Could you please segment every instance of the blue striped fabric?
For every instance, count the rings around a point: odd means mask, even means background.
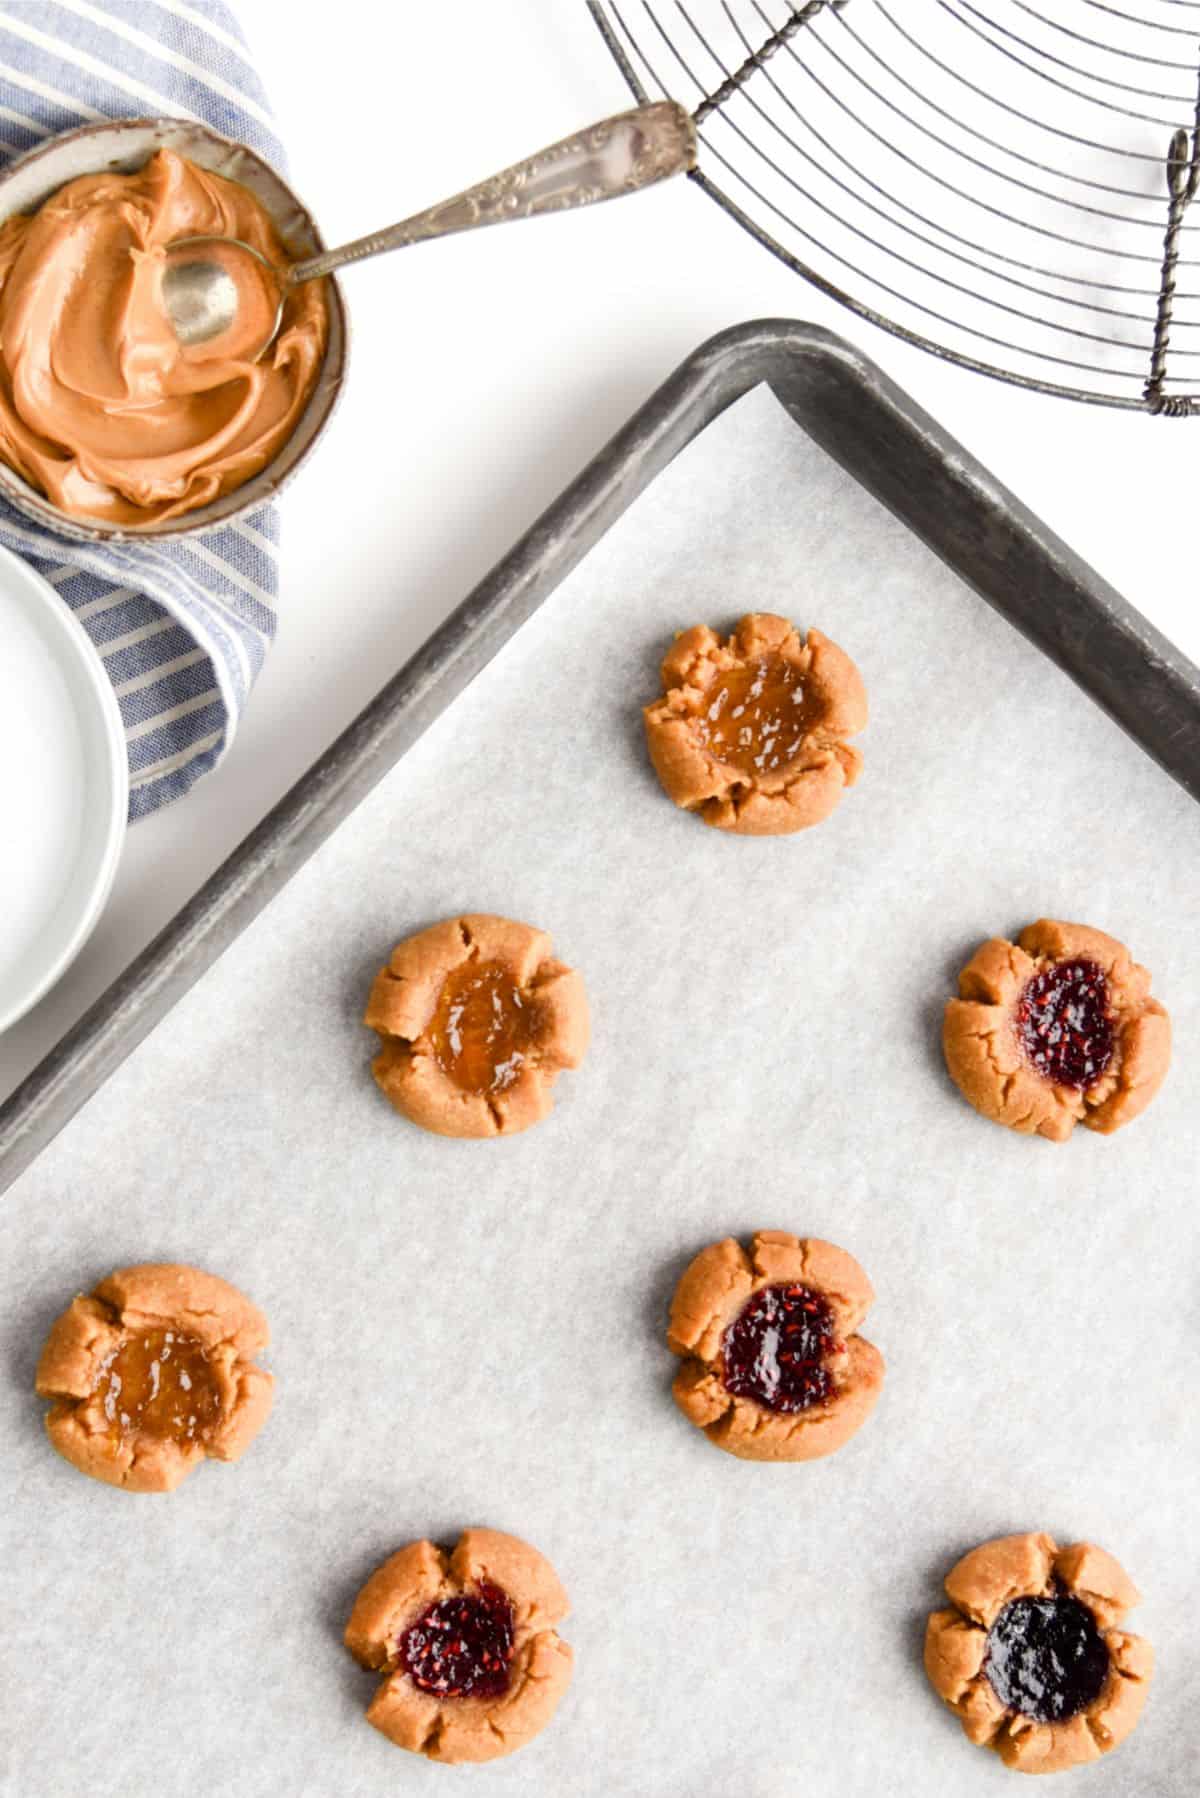
[[[118,696],[127,734],[131,778],[130,817],[134,820],[183,795],[224,753],[273,637],[276,622],[278,515],[267,506],[250,518],[178,544],[83,545],[55,536],[0,500],[0,542],[24,556],[61,594],[97,645]],[[254,148],[281,170],[286,166],[263,91],[229,7],[210,0],[0,0],[0,164],[55,133],[106,117],[173,115],[197,118]]]

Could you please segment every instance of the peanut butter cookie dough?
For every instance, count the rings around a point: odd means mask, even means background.
[[[926,1671],[935,1690],[959,1718],[970,1741],[994,1750],[1009,1768],[1028,1773],[1051,1773],[1096,1760],[1119,1745],[1138,1723],[1153,1670],[1153,1650],[1145,1639],[1126,1633],[1120,1625],[1141,1597],[1121,1566],[1106,1551],[1085,1542],[1060,1549],[1049,1535],[1033,1533],[993,1539],[965,1555],[946,1577],[945,1588],[954,1608],[933,1612],[928,1619],[924,1655]]]
[[[845,1251],[820,1239],[801,1239],[781,1231],[759,1231],[749,1253],[733,1237],[709,1246],[697,1255],[682,1275],[672,1302],[667,1342],[683,1360],[672,1387],[676,1404],[720,1449],[743,1458],[768,1461],[805,1461],[834,1453],[862,1426],[879,1396],[886,1366],[874,1346],[855,1333],[875,1296],[862,1266]]]
[[[514,1536],[487,1529],[466,1529],[450,1554],[425,1539],[403,1547],[372,1574],[356,1597],[344,1643],[362,1667],[385,1674],[367,1711],[367,1719],[396,1745],[445,1763],[486,1761],[508,1755],[532,1740],[550,1721],[571,1679],[573,1653],[554,1628],[568,1614],[568,1598],[553,1568],[538,1551]]]
[[[1111,1133],[1142,1113],[1165,1079],[1170,1057],[1171,1034],[1168,1013],[1150,994],[1151,977],[1114,938],[1088,926],[1042,919],[1023,930],[1015,943],[992,938],[978,949],[959,976],[959,996],[946,1004],[942,1040],[948,1071],[969,1103],[984,1116],[1011,1129],[1061,1142],[1079,1122],[1096,1132]]]
[[[381,1046],[372,1066],[376,1081],[397,1110],[424,1129],[447,1136],[477,1138],[516,1133],[545,1118],[552,1108],[552,1088],[562,1070],[580,1065],[589,1040],[589,1014],[582,977],[552,956],[551,938],[529,925],[486,914],[468,914],[433,926],[401,942],[374,981],[363,1022],[379,1034]]]
[[[81,1472],[130,1492],[165,1492],[174,1489],[205,1457],[237,1461],[263,1426],[272,1405],[273,1379],[253,1362],[270,1337],[264,1315],[230,1283],[194,1268],[173,1264],[145,1264],[115,1271],[86,1296],[76,1297],[52,1327],[39,1360],[35,1383],[38,1395],[55,1401],[45,1420],[52,1444]]]
[[[774,614],[745,615],[724,644],[708,626],[695,626],[679,635],[661,664],[663,697],[643,709],[649,754],[662,786],[679,807],[695,812],[710,826],[740,834],[786,834],[824,821],[861,768],[861,753],[844,739],[867,726],[867,695],[857,667],[838,646],[814,629],[803,638],[789,621]]]

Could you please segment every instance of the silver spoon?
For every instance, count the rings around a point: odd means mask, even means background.
[[[241,253],[254,259],[258,281],[266,270],[277,298],[273,322],[256,354],[261,355],[279,330],[286,291],[352,262],[437,237],[558,210],[571,209],[636,191],[695,166],[696,130],[686,110],[673,101],[660,101],[611,117],[546,148],[464,192],[388,228],[280,268],[238,238],[194,235],[168,245],[161,290],[167,316],[181,345],[197,347],[228,333],[238,321],[239,285],[230,267]]]

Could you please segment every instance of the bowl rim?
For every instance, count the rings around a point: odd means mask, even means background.
[[[0,459],[0,494],[23,514],[57,536],[78,542],[165,543],[221,530],[270,504],[310,458],[341,400],[349,361],[349,322],[342,287],[335,274],[325,277],[331,304],[331,328],[322,363],[305,408],[276,456],[250,479],[191,515],[185,514],[162,523],[110,525],[63,511]],[[6,163],[0,171],[0,222],[9,215],[3,206],[8,188],[30,167],[58,155],[70,143],[122,132],[183,134],[206,139],[235,159],[242,158],[262,169],[287,197],[313,252],[327,248],[314,216],[279,168],[258,150],[202,121],[179,115],[149,114],[96,119],[57,133]],[[293,444],[315,404],[323,404],[323,415],[282,473],[271,473]],[[112,163],[99,161],[92,170],[83,169],[64,175],[62,185],[89,172],[101,172]],[[228,502],[218,517],[210,515]]]
[[[127,831],[130,778],[124,723],[117,696],[95,645],[66,602],[45,577],[15,552],[0,544],[0,561],[15,577],[25,596],[39,606],[56,665],[72,664],[93,707],[94,728],[85,728],[85,750],[94,749],[97,737],[103,733],[108,814],[90,882],[79,894],[75,919],[58,951],[39,970],[0,1014],[0,1035],[25,1016],[59,981],[80,952],[104,910],[115,879]],[[77,716],[80,687],[72,684],[71,692]],[[63,902],[74,894],[78,882],[72,881]]]

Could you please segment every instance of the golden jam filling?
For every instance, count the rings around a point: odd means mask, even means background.
[[[206,1349],[198,1339],[171,1329],[152,1329],[127,1338],[103,1365],[97,1389],[111,1433],[117,1437],[140,1433],[179,1443],[205,1442],[221,1418],[221,1396]]]
[[[528,1056],[537,1023],[536,1008],[501,962],[468,962],[451,972],[443,983],[429,1032],[435,1059],[448,1078],[463,1091],[478,1095],[500,1094],[515,1082]]]
[[[694,714],[693,727],[702,745],[716,759],[750,777],[762,777],[785,769],[798,755],[815,721],[816,709],[807,697],[796,665],[773,653],[724,671],[704,692],[700,709]]]

